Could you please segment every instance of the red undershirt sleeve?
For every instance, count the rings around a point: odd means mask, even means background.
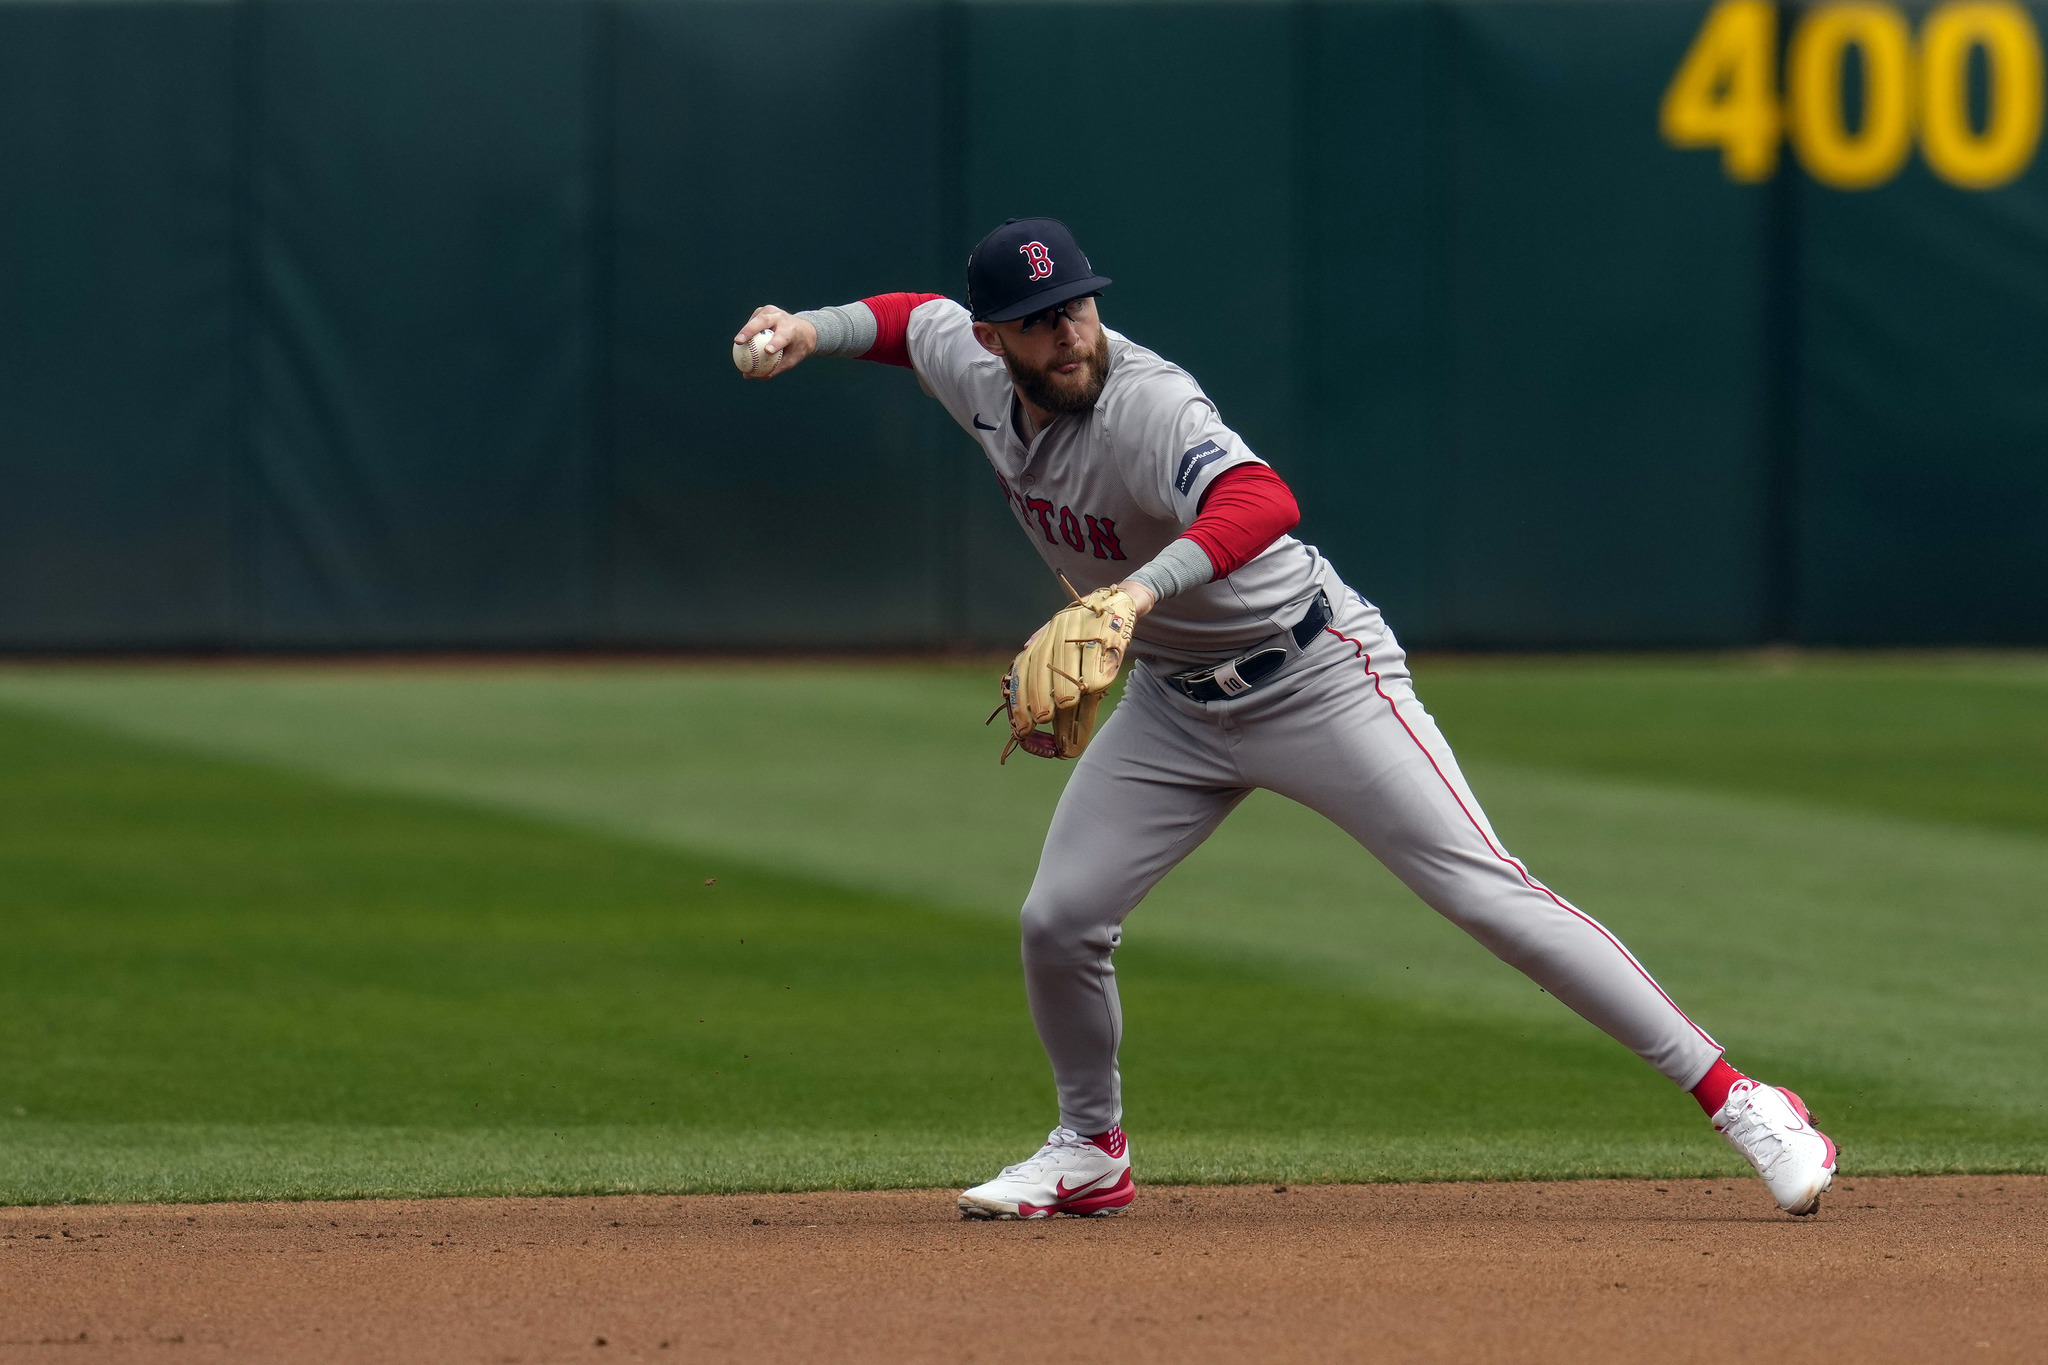
[[[1219,580],[1241,568],[1300,522],[1298,503],[1287,484],[1265,464],[1249,463],[1232,468],[1216,478],[1204,495],[1195,521],[1180,536],[1193,541],[1206,553]]]
[[[908,368],[913,368],[907,347],[908,323],[913,310],[924,303],[940,299],[944,295],[900,292],[874,296],[861,300],[874,315],[877,325],[877,340],[860,358],[865,360]]]

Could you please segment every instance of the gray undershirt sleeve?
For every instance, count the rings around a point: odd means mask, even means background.
[[[794,316],[812,323],[818,334],[817,354],[858,357],[873,348],[878,335],[878,324],[872,312],[864,303],[856,303],[799,312]]]
[[[1205,551],[1192,540],[1177,538],[1151,561],[1127,576],[1127,580],[1143,584],[1162,600],[1183,591],[1213,581],[1214,567]]]

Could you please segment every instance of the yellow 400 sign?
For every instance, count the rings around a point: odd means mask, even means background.
[[[1937,176],[1964,189],[1987,189],[2009,182],[2026,170],[2037,149],[2043,122],[2043,61],[2037,32],[2027,10],[2011,0],[1947,0],[1927,13],[1916,44],[1901,10],[1876,0],[1830,0],[1803,13],[1786,48],[1783,105],[1777,89],[1777,9],[1771,0],[1718,0],[1693,42],[1663,98],[1659,123],[1666,141],[1681,147],[1720,147],[1727,176],[1741,182],[1763,181],[1775,173],[1781,140],[1787,132],[1805,170],[1821,184],[1847,190],[1871,189],[1895,176],[1909,154],[1916,130],[1924,159]],[[1850,48],[1856,48],[1862,72],[1860,109],[1853,123],[1846,108],[1844,74]],[[1983,123],[1973,120],[1970,71],[1973,53],[1984,54]]]

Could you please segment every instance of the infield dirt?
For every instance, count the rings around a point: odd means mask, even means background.
[[[1565,1361],[1980,1361],[2048,1359],[2048,1176],[1846,1179],[1812,1220],[1778,1215],[1755,1182],[1702,1181],[1146,1188],[1128,1218],[997,1224],[961,1223],[946,1191],[753,1195],[14,1208],[0,1211],[0,1359],[595,1362],[604,1360],[883,1361]]]

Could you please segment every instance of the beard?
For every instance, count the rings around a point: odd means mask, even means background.
[[[1109,367],[1109,347],[1106,333],[1099,333],[1096,345],[1088,352],[1071,352],[1040,369],[1029,369],[1005,349],[1005,364],[1019,392],[1030,402],[1045,411],[1058,415],[1069,415],[1087,412],[1094,407],[1104,387]],[[1074,373],[1064,375],[1054,373],[1054,366],[1081,361]]]

